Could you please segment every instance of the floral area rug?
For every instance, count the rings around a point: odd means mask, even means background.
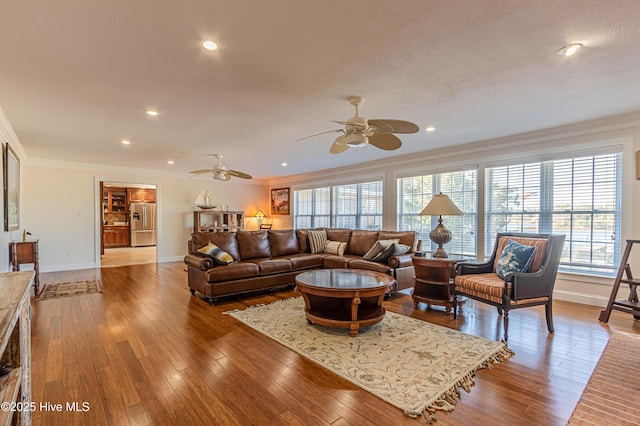
[[[60,298],[73,296],[92,293],[102,293],[103,289],[99,280],[88,280],[84,281],[79,281],[59,283],[49,284],[45,285],[37,297],[37,300],[43,300]]]
[[[465,334],[458,331],[387,311],[383,320],[374,326],[360,329],[356,337],[351,337],[347,329],[339,329],[307,324],[304,312],[304,302],[302,298],[292,298],[265,305],[227,312],[240,321],[326,368],[398,408],[411,418],[423,415],[428,422],[434,422],[436,410],[452,411],[459,398],[461,389],[469,392],[477,369],[489,367],[510,357],[514,353],[503,343]]]

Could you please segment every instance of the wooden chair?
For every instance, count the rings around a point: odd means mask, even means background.
[[[486,263],[478,264],[463,262],[456,264],[456,270],[453,307],[455,320],[457,316],[457,296],[465,296],[471,299],[493,305],[497,307],[499,315],[503,315],[504,329],[504,342],[508,340],[508,325],[509,311],[513,309],[541,305],[545,305],[546,320],[549,333],[554,333],[552,314],[552,295],[565,237],[563,235],[512,233],[498,233],[492,255]],[[509,240],[536,247],[531,264],[528,272],[519,272],[508,274],[503,281],[496,273],[497,260]]]

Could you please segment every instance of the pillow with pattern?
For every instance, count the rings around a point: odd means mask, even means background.
[[[328,240],[326,230],[310,230],[308,234],[309,242],[310,249],[311,253],[323,253],[327,244]]]
[[[368,252],[363,255],[362,260],[372,260],[382,252],[390,246],[396,243],[399,243],[399,239],[390,239],[388,240],[380,240],[376,241]]]
[[[404,244],[396,243],[394,245],[394,250],[392,254],[393,255],[395,256],[404,254],[408,253],[411,248],[410,246]]]
[[[388,259],[393,255],[395,248],[395,244],[390,244],[389,246],[384,249],[372,259],[370,261],[382,263],[387,263]]]
[[[496,272],[499,277],[504,280],[510,274],[516,272],[526,272],[531,264],[536,248],[537,247],[521,244],[510,239],[506,244],[499,258],[496,268]]]
[[[328,241],[325,247],[325,248],[324,252],[327,253],[336,255],[341,256],[343,256],[346,249],[347,244],[346,242],[332,241]]]
[[[216,245],[210,242],[207,245],[197,250],[201,254],[212,259],[216,263],[222,265],[226,265],[231,263],[234,261],[232,256],[228,253],[220,248]]]

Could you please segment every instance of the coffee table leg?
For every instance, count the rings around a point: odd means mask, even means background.
[[[361,300],[357,292],[352,299],[351,310],[351,322],[349,327],[351,336],[355,337],[357,335],[359,327],[358,316],[358,308]]]

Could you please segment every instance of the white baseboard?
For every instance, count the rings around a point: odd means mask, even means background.
[[[162,263],[175,262],[180,261],[180,262],[184,261],[184,255],[180,255],[182,256],[175,256],[159,258],[158,261],[158,263]]]
[[[73,264],[57,265],[53,265],[45,267],[40,267],[40,273],[49,272],[55,272],[75,270],[88,269],[96,269],[97,267],[96,263],[87,263],[85,264]],[[25,270],[27,269],[22,269],[22,265],[20,270]]]
[[[555,290],[553,296],[555,300],[560,300],[582,304],[600,307],[606,307],[608,301],[608,297],[586,294],[579,293],[563,290]]]

